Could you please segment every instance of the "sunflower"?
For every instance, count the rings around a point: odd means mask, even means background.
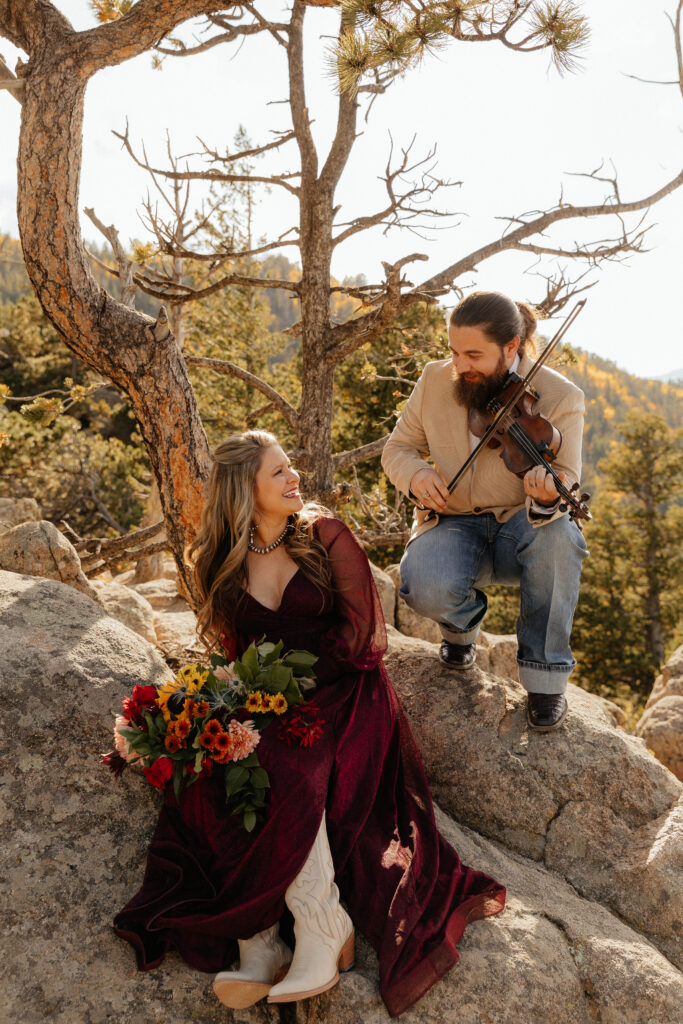
[[[181,741],[175,734],[171,733],[166,736],[164,743],[165,747],[169,753],[174,753],[178,751],[181,746]]]
[[[273,703],[275,698],[272,696],[267,694],[263,694],[261,705],[261,712],[266,713],[272,711],[274,707]]]
[[[277,715],[281,715],[288,710],[288,702],[282,693],[279,692],[271,698],[271,710]]]
[[[180,668],[176,674],[176,680],[181,684],[196,684],[196,689],[200,689],[209,677],[209,671],[204,669],[199,664],[189,664]]]
[[[197,693],[201,685],[190,679],[181,681],[177,678],[165,683],[159,690],[156,702],[160,709],[166,722],[170,720],[173,715],[184,715],[186,710],[185,705],[187,698]]]

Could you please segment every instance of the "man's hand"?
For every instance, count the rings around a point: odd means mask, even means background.
[[[429,469],[423,469],[414,474],[410,482],[410,490],[413,496],[423,505],[438,512],[445,508],[449,495],[447,487],[436,471]]]
[[[559,496],[553,477],[543,466],[537,466],[530,469],[525,475],[523,480],[525,493],[533,499],[537,504],[549,506],[553,505]],[[564,482],[565,472],[558,472],[557,477]]]

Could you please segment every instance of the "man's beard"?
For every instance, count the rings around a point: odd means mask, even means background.
[[[480,381],[467,381],[464,376],[457,375],[453,370],[453,391],[457,402],[469,410],[484,411],[491,399],[499,392],[508,372],[502,349],[499,361],[493,372]]]

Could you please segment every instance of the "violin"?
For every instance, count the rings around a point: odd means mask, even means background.
[[[564,499],[559,511],[569,511],[570,518],[588,520],[592,518],[587,506],[591,494],[583,493],[577,498],[578,482],[568,490],[552,466],[562,442],[561,432],[548,420],[534,410],[539,395],[528,386],[500,420],[496,418],[500,411],[516,393],[522,380],[517,373],[509,372],[499,393],[491,399],[484,411],[470,410],[468,417],[468,426],[474,436],[482,439],[495,421],[495,427],[485,445],[491,449],[501,449],[500,455],[507,468],[522,480],[530,468],[541,465],[551,475],[559,495]]]
[[[522,478],[532,466],[541,465],[552,475],[558,493],[564,500],[559,509],[563,513],[570,509],[569,515],[572,520],[588,520],[592,518],[587,506],[590,496],[587,492],[577,497],[578,483],[567,489],[551,464],[555,459],[561,443],[561,433],[548,421],[532,410],[538,396],[530,386],[532,380],[583,308],[587,300],[582,299],[576,305],[525,377],[521,378],[515,373],[508,372],[501,390],[489,403],[485,412],[470,412],[468,419],[471,431],[481,439],[448,485],[448,492],[452,491],[484,447],[502,448],[501,456],[507,468]],[[436,518],[437,513],[418,502],[418,508],[428,512],[425,521]]]

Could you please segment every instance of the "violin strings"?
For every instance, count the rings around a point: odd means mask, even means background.
[[[581,509],[581,505],[570,491],[566,488],[549,462],[540,454],[533,441],[519,425],[513,420],[508,427],[507,431],[518,446],[536,465],[543,465],[551,475],[556,484],[559,494],[577,510]],[[498,432],[503,433],[505,428],[500,426]],[[495,404],[500,408],[499,402]]]
[[[548,462],[538,451],[533,442],[519,425],[512,423],[508,429],[508,431],[515,442],[528,456],[534,460],[536,465],[544,465],[556,483],[559,493],[574,505],[576,505],[576,501],[569,491],[564,486],[554,470]]]

